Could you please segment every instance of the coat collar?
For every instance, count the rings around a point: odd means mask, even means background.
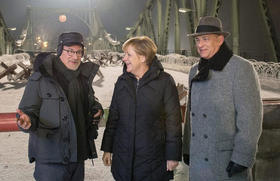
[[[159,60],[158,60],[156,56],[155,57],[153,60],[151,65],[148,70],[139,81],[140,81],[140,85],[143,85],[153,80],[159,76],[160,72],[164,71],[164,69],[162,65]],[[123,69],[123,73],[120,78],[127,80],[132,79],[136,79],[134,75],[133,74],[126,71],[126,66],[124,63]]]
[[[160,74],[160,72],[164,71],[163,67],[159,60],[158,60],[156,56],[153,60],[151,65],[148,70],[139,81],[138,84],[138,89],[149,83],[151,81],[157,78]],[[123,73],[120,77],[121,80],[124,80],[124,86],[126,86],[130,94],[135,98],[136,98],[136,79],[134,75],[133,74],[126,71],[126,67],[125,63],[123,69]]]
[[[48,76],[52,77],[54,76],[53,67],[54,61],[61,61],[60,58],[52,54],[50,54],[44,59],[42,64],[39,68],[40,73],[44,76]],[[81,63],[80,67],[81,71],[81,74],[89,79],[90,82],[92,82],[99,68],[99,65],[96,64],[91,62],[87,62],[85,63]]]

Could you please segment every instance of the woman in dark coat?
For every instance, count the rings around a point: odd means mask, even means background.
[[[111,169],[114,179],[118,181],[166,181],[173,178],[173,171],[176,167],[181,159],[181,149],[182,145],[181,138],[181,119],[180,106],[176,86],[172,76],[165,72],[161,64],[155,56],[157,48],[153,41],[149,38],[145,36],[131,38],[124,43],[123,48],[125,55],[123,59],[124,65],[124,69],[123,73],[118,79],[115,87],[105,131],[103,137],[101,149],[104,151],[103,160],[104,164],[108,166],[112,165]]]

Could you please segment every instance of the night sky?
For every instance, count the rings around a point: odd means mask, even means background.
[[[125,39],[125,35],[127,34],[125,27],[129,26],[133,26],[137,19],[140,13],[144,8],[146,0],[93,0],[93,5],[97,12],[107,32],[111,34],[119,39]],[[11,32],[15,39],[18,39],[26,21],[26,8],[29,4],[31,7],[50,8],[77,8],[77,9],[89,7],[89,0],[0,0],[0,10],[8,27],[16,27],[17,31]],[[57,15],[50,15],[47,17],[40,17],[39,20],[42,20],[42,24],[44,24],[44,31],[50,31],[51,25],[56,23],[51,21],[58,21],[52,17]],[[73,20],[74,21],[76,17],[68,17],[69,21]],[[81,31],[84,31],[81,26],[78,23],[77,26],[81,27]],[[46,20],[49,18],[49,21]]]

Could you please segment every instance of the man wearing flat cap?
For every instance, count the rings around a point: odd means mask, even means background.
[[[260,94],[260,86],[256,72],[250,62],[240,56],[234,55],[225,42],[225,38],[231,34],[223,30],[220,19],[208,16],[201,18],[197,27],[195,33],[187,35],[195,39],[197,50],[201,58],[199,62],[192,67],[189,74],[189,85],[190,89],[188,102],[187,117],[185,124],[183,144],[183,154],[184,162],[190,166],[190,181],[219,181],[223,180],[244,181],[251,180],[251,169],[255,161],[258,141],[262,130],[262,104]]]
[[[92,87],[92,81],[98,70],[99,66],[91,62],[81,63],[81,59],[84,53],[83,36],[78,32],[61,33],[58,39],[57,56],[51,54],[45,56],[29,79],[17,111],[17,124],[21,130],[30,134],[28,155],[30,163],[35,162],[34,179],[41,181],[48,181],[52,180],[61,181],[80,181],[84,180],[84,161],[89,158],[93,159],[97,157],[94,140],[97,136],[97,125],[100,117],[103,113],[102,107],[95,97]]]

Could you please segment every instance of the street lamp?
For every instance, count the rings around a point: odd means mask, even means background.
[[[124,29],[128,31],[132,30],[132,27],[127,27]]]
[[[16,27],[12,27],[14,28],[8,28],[8,30],[13,31],[17,30],[16,29]]]
[[[192,10],[188,8],[179,8],[179,10],[177,10],[181,13],[185,13],[193,11]]]
[[[47,48],[48,47],[48,43],[49,42],[45,41],[43,43],[43,48]]]
[[[67,21],[67,18],[65,14],[63,14],[59,16],[59,21],[63,23]]]

